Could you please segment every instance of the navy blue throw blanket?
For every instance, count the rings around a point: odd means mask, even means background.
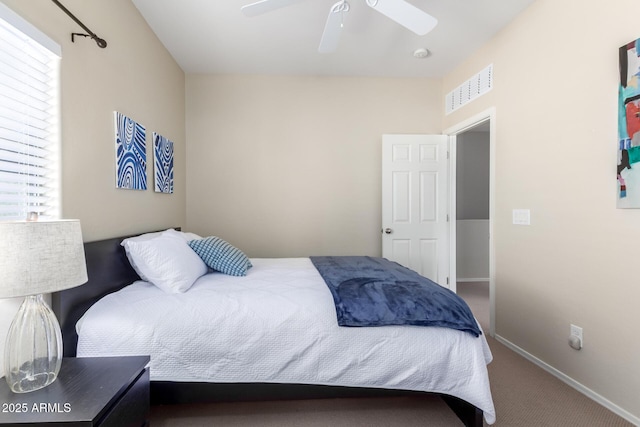
[[[340,326],[364,326],[409,325],[446,327],[471,333],[477,337],[481,332],[467,304],[456,294],[411,270],[387,259],[362,256],[321,256],[310,258],[332,293]]]

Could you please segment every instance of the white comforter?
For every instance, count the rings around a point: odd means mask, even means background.
[[[352,328],[338,327],[331,293],[308,257],[279,259],[252,259],[253,266],[246,277],[234,277],[212,272],[203,276],[184,294],[168,294],[148,283],[140,281],[105,297],[89,309],[77,325],[79,338],[77,353],[78,357],[132,355],[151,355],[151,380],[185,382],[270,382],[372,387],[427,391],[457,396],[483,410],[487,423],[496,421],[486,366],[493,358],[484,336],[477,338],[468,333],[445,328],[413,326],[395,326]]]

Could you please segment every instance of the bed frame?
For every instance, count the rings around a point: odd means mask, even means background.
[[[61,325],[65,357],[75,357],[78,337],[75,328],[76,323],[91,305],[104,296],[120,289],[140,279],[131,266],[120,243],[123,239],[131,236],[124,236],[84,244],[88,276],[88,282],[84,285],[52,294],[52,307]],[[151,381],[151,404],[192,403],[213,402],[283,400],[321,398],[386,396],[410,395],[430,395],[426,392],[350,387],[324,386],[301,384],[282,384],[248,383],[237,384],[221,383],[184,383]],[[483,411],[471,404],[453,396],[439,395],[467,427],[483,427]]]

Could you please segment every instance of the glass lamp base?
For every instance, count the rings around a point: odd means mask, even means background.
[[[62,358],[62,338],[59,324],[54,314],[41,295],[27,296],[18,311],[10,327],[5,346],[5,358],[4,363],[6,379],[11,390],[16,393],[24,393],[34,391],[45,387],[55,381],[60,369]]]

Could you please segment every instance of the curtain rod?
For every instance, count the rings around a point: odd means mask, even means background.
[[[107,44],[105,40],[99,37],[94,33],[87,27],[78,19],[65,7],[57,0],[51,0],[72,19],[89,34],[76,33],[72,33],[72,43],[74,40],[74,36],[79,35],[77,36],[89,37],[94,40],[100,48],[106,48]]]

